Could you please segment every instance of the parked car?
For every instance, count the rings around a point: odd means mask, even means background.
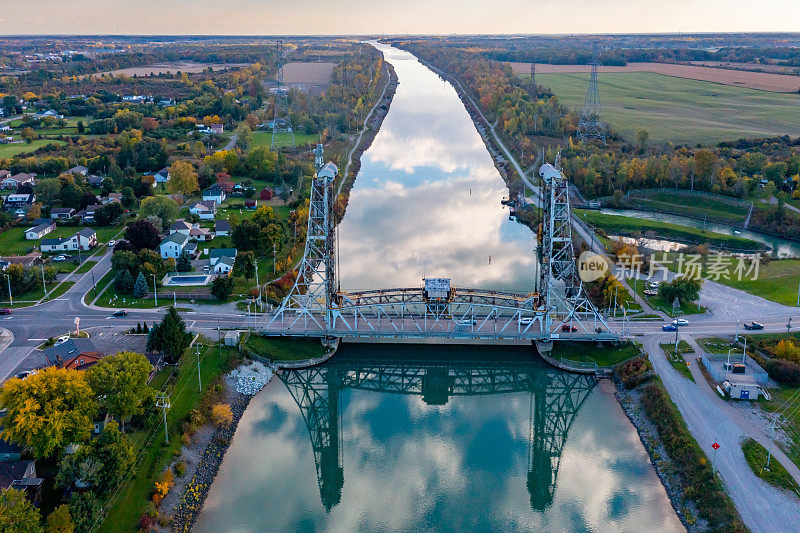
[[[531,317],[524,317],[519,319],[520,325],[527,326],[533,324],[535,319]]]
[[[116,241],[114,240],[110,240],[107,244],[108,247],[113,247],[116,243]]]
[[[63,255],[59,255],[52,258],[53,263],[54,262],[62,262],[66,260],[67,258],[67,256]]]
[[[0,315],[6,315],[11,314],[11,309],[7,308],[3,308],[1,309],[0,310]]]
[[[562,332],[575,332],[579,329],[575,326],[568,324],[562,324],[561,329]]]
[[[653,289],[646,289],[643,291],[645,295],[650,296],[656,296],[658,293],[658,291]]]
[[[679,326],[686,326],[689,324],[687,319],[682,318],[678,318],[674,320],[673,319],[673,324]]]
[[[666,324],[662,325],[662,330],[665,331],[675,331],[677,330],[677,326],[673,324]]]
[[[764,325],[760,323],[756,322],[751,322],[753,323],[745,323],[743,327],[747,330],[762,330],[764,329]]]
[[[654,282],[650,282],[648,286],[651,289],[656,289],[659,287],[660,283],[661,282],[655,281]]]
[[[19,373],[16,377],[23,380],[30,376],[35,374],[38,373],[38,370],[27,370],[29,371],[24,371]]]
[[[61,336],[54,342],[54,346],[57,346],[62,344],[69,340],[70,337],[67,335],[63,336]]]
[[[112,316],[117,317],[123,317],[127,315],[127,311],[123,309],[122,309],[115,311]]]

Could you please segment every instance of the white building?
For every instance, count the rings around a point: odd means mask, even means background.
[[[79,250],[88,250],[97,244],[96,232],[90,228],[83,228],[71,237],[60,238],[56,239],[41,239],[40,248],[42,252],[74,251]]]
[[[177,260],[180,256],[189,240],[188,236],[177,232],[166,237],[160,245],[160,251],[161,257],[165,259],[172,258]]]
[[[203,201],[213,201],[219,204],[223,203],[226,198],[226,194],[224,189],[216,184],[203,191]]]
[[[201,201],[193,205],[190,209],[190,213],[197,215],[200,219],[207,220],[213,220],[216,215],[216,202],[212,201]]]
[[[25,233],[26,240],[37,240],[54,230],[56,226],[54,222],[48,223],[43,223],[28,229]]]

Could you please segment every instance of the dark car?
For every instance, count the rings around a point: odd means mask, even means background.
[[[7,315],[11,313],[11,309],[7,308],[0,308],[0,315]]]
[[[677,330],[677,326],[674,324],[666,324],[662,325],[662,330],[665,331],[675,331]]]
[[[745,323],[743,327],[747,330],[762,330],[764,329],[764,325],[760,323],[756,322],[749,323],[751,324]]]
[[[568,324],[563,324],[561,327],[561,331],[564,332],[576,332],[578,328],[576,326],[572,326]]]
[[[114,312],[112,316],[118,317],[122,317],[127,315],[127,311],[125,310],[118,310]]]

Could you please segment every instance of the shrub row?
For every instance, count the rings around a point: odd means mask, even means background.
[[[661,384],[654,381],[643,389],[642,404],[647,415],[656,427],[660,438],[675,467],[679,473],[685,497],[694,501],[700,517],[707,521],[709,528],[715,531],[742,532],[747,531],[733,503],[725,492],[721,483],[714,474],[712,466],[699,446],[686,427],[680,414]]]
[[[647,357],[643,355],[638,357],[633,358],[614,367],[614,372],[627,389],[633,389],[652,378],[652,365]]]

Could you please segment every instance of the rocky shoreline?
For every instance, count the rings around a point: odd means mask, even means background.
[[[644,412],[640,402],[641,393],[638,389],[628,390],[615,378],[615,384],[617,388],[615,395],[623,411],[634,427],[666,492],[672,506],[684,526],[690,533],[708,530],[705,522],[698,517],[698,513],[693,503],[683,498],[683,491],[680,477],[675,470],[653,424],[649,420]]]

